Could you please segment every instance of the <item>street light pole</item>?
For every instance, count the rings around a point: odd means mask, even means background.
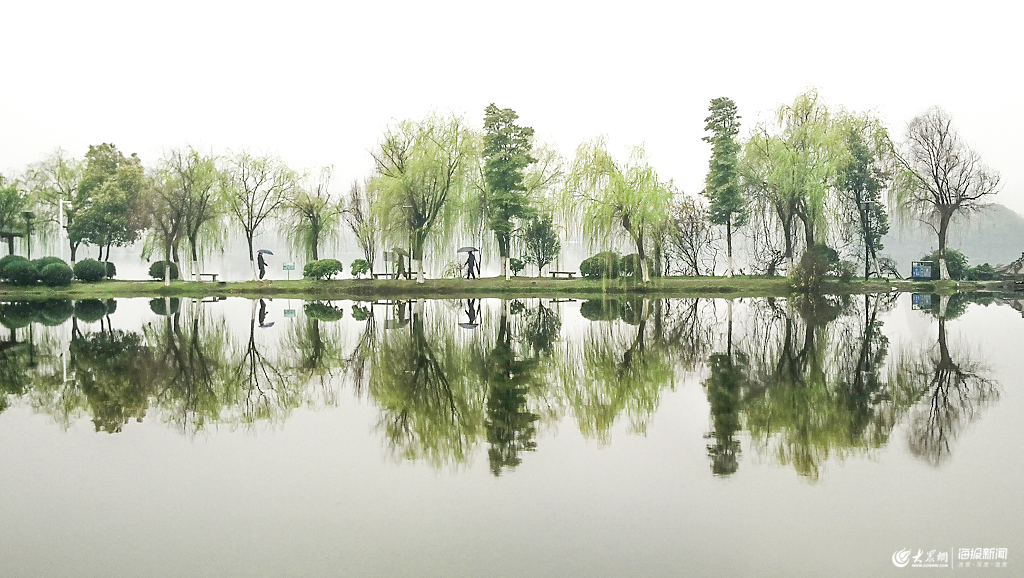
[[[72,202],[62,199],[58,201],[59,212],[58,210],[58,229],[66,232],[67,228],[65,221],[64,205],[67,204],[70,209],[72,206]],[[58,242],[61,246],[61,259],[64,260],[64,250],[68,240],[69,240],[66,234],[65,236],[65,241],[67,242],[62,243],[59,238],[60,236],[58,231]]]
[[[870,243],[871,245],[869,222],[870,212],[870,208],[873,203],[870,201],[864,201],[860,203],[863,214],[862,220],[863,224],[865,248],[865,281],[869,280],[870,269]]]

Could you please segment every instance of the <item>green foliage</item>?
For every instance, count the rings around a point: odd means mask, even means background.
[[[176,297],[165,300],[164,298],[150,299],[150,308],[153,313],[162,316],[172,315],[178,312],[180,307],[180,299]],[[169,304],[169,312],[168,309],[168,302]]]
[[[350,268],[350,272],[354,277],[359,278],[364,274],[368,274],[370,271],[370,266],[368,262],[364,259],[356,259],[351,263]]]
[[[580,307],[580,313],[582,317],[591,321],[613,321],[619,319],[621,315],[620,303],[616,300],[596,299],[584,301]]]
[[[74,274],[77,279],[84,282],[96,282],[106,277],[107,268],[104,262],[97,261],[93,259],[86,259],[76,263],[74,267]]]
[[[666,221],[668,205],[673,195],[671,184],[659,181],[657,174],[648,162],[646,154],[641,147],[634,147],[626,165],[619,165],[607,151],[604,138],[583,144],[578,148],[571,175],[567,180],[563,205],[567,211],[581,213],[584,232],[592,241],[604,241],[614,232],[625,232],[640,255],[646,256],[646,248]],[[644,282],[650,281],[645,275]]]
[[[856,274],[857,264],[848,260],[843,260],[834,266],[834,272],[842,282],[850,282]]]
[[[543,268],[549,264],[557,257],[561,250],[561,244],[550,215],[544,214],[530,218],[522,234],[525,250],[524,261],[537,265],[539,277],[542,273]]]
[[[284,163],[282,159],[266,156],[254,156],[244,152],[231,157],[225,183],[227,204],[237,223],[242,229],[246,239],[251,261],[255,259],[253,249],[253,239],[256,232],[266,220],[276,213],[286,201],[297,185],[297,174]]]
[[[106,278],[110,279],[116,277],[116,266],[113,262],[107,261],[105,262],[106,272]]]
[[[988,262],[969,269],[967,276],[967,280],[984,281],[996,279],[996,271]]]
[[[531,155],[534,129],[515,124],[519,117],[513,109],[499,109],[492,103],[485,109],[483,154],[484,160],[484,176],[486,184],[486,198],[484,206],[489,226],[496,236],[501,257],[507,257],[515,219],[525,218],[528,211],[527,187],[524,182],[524,169],[536,160]]]
[[[369,308],[363,306],[358,304],[353,304],[352,309],[352,318],[357,321],[365,321],[371,317],[372,313]]]
[[[511,258],[509,261],[509,265],[512,273],[516,276],[525,266],[525,262],[523,260],[516,258]]]
[[[22,214],[28,205],[28,199],[18,182],[9,180],[0,175],[0,231],[7,232],[21,232],[25,230],[25,222]]]
[[[583,277],[592,278],[615,278],[619,277],[621,260],[619,254],[613,251],[605,251],[592,256],[585,260],[580,265],[580,272]]]
[[[324,280],[329,279],[334,275],[342,272],[343,268],[341,263],[335,259],[322,259],[320,260],[307,262],[304,266],[303,271],[303,276],[308,279]]]
[[[816,244],[804,252],[793,276],[793,290],[806,293],[815,292],[820,288],[821,283],[828,274],[833,271],[840,261],[837,251],[824,244]]]
[[[709,109],[710,114],[705,120],[705,131],[712,133],[701,139],[713,146],[703,193],[709,200],[708,216],[711,223],[726,226],[727,254],[732,257],[732,233],[735,228],[745,225],[747,218],[746,200],[741,191],[738,155],[741,147],[736,139],[739,132],[739,118],[735,102],[725,97],[712,99]]]
[[[25,286],[35,284],[39,277],[39,272],[31,264],[27,259],[22,258],[22,260],[18,260],[7,263],[3,269],[3,275],[5,280],[14,285]]]
[[[91,145],[86,155],[86,164],[74,203],[73,216],[68,228],[68,234],[71,239],[101,247],[129,245],[137,240],[141,231],[145,226],[144,216],[146,212],[141,210],[144,176],[141,160],[134,154],[126,158],[113,144],[106,143],[95,146]]]
[[[23,256],[11,254],[0,258],[0,279],[7,280],[8,278],[6,272],[7,267],[15,263],[32,264]]]
[[[328,167],[321,170],[319,178],[305,187],[297,187],[286,196],[284,225],[286,236],[294,247],[302,251],[306,259],[319,260],[319,249],[322,243],[338,238],[341,209],[328,192],[333,174],[332,169]]]
[[[107,307],[103,301],[96,299],[82,300],[76,301],[74,305],[74,314],[77,319],[89,323],[98,321],[108,314]]]
[[[341,307],[334,306],[328,303],[314,302],[304,303],[304,311],[307,317],[322,321],[332,322],[342,319],[344,315],[344,311]]]
[[[621,257],[620,266],[620,275],[625,276],[630,276],[636,279],[641,278],[642,272],[641,263],[637,254],[629,254]],[[652,277],[659,277],[661,273],[658,267],[653,267],[652,259],[648,257],[644,260],[647,262],[648,268]]]
[[[947,267],[951,279],[956,281],[967,279],[970,271],[968,259],[965,255],[958,250],[947,248],[946,253]],[[939,251],[937,250],[922,257],[920,261],[930,261],[935,264],[932,268],[932,275],[931,279],[936,280],[940,279],[939,262]]]
[[[56,263],[67,265],[67,263],[63,260],[58,257],[52,256],[46,256],[31,261],[32,265],[40,272],[48,265]]]
[[[151,264],[148,273],[151,278],[158,280],[163,280],[165,275],[165,261],[157,261]],[[177,265],[173,262],[169,262],[170,266],[170,279],[175,280],[179,278],[179,273]]]
[[[39,277],[43,284],[50,287],[54,287],[69,286],[75,274],[69,265],[61,261],[48,264],[39,272]]]

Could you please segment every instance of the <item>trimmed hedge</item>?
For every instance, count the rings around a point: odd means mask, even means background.
[[[61,287],[70,285],[74,275],[73,269],[63,262],[51,262],[43,267],[39,274],[39,277],[43,284],[50,287]]]
[[[116,277],[116,266],[113,262],[105,261],[106,271],[106,277],[109,279]]]
[[[84,282],[95,282],[104,278],[106,274],[106,268],[105,264],[93,259],[86,259],[76,263],[73,269],[76,278]]]
[[[152,263],[148,272],[150,277],[157,280],[164,280],[164,261],[157,261]],[[170,276],[171,280],[177,280],[179,277],[179,273],[177,265],[173,262],[170,262]]]
[[[29,263],[29,260],[24,257],[17,255],[7,255],[0,259],[0,279],[7,280],[6,269],[9,266],[15,263]]]
[[[22,260],[9,262],[3,269],[3,275],[5,280],[14,285],[25,286],[35,284],[39,277],[39,273],[31,264],[27,259],[22,258]]]
[[[64,260],[54,256],[46,256],[31,261],[32,265],[41,273],[45,267],[51,264],[56,263],[68,265]]]
[[[323,259],[309,262],[304,265],[303,274],[305,278],[321,280],[329,279],[334,275],[342,272],[342,263],[335,259]]]
[[[583,277],[592,278],[618,278],[620,271],[620,265],[621,259],[618,253],[611,251],[607,251],[596,254],[585,260],[580,265],[580,272]]]
[[[103,318],[107,313],[107,308],[103,301],[96,299],[89,299],[85,300],[76,301],[74,305],[74,316],[81,321],[88,323],[96,322]]]
[[[351,263],[350,268],[351,273],[355,278],[360,278],[362,274],[369,273],[370,269],[369,263],[364,259],[356,259]]]

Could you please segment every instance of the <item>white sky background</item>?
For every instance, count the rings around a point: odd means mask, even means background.
[[[369,153],[390,119],[420,117],[432,109],[461,112],[479,128],[488,102],[517,110],[523,122],[569,157],[580,142],[604,133],[624,159],[627,145],[644,144],[659,174],[693,195],[701,190],[709,148],[700,140],[710,98],[727,95],[737,102],[746,129],[809,86],[816,86],[829,105],[860,111],[875,110],[899,139],[908,120],[936,103],[951,113],[962,136],[1003,176],[1002,203],[1024,213],[1024,173],[1020,161],[1022,72],[1021,10],[1012,2],[868,2],[704,3],[494,2],[271,3],[243,2],[29,2],[8,0],[0,10],[5,31],[0,36],[0,172],[15,173],[60,146],[81,159],[90,144],[111,142],[151,166],[165,150],[188,143],[207,150],[245,149],[278,153],[296,168],[335,165],[338,193],[371,169]]]

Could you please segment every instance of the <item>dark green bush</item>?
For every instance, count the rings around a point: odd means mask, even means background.
[[[13,303],[0,303],[0,324],[9,329],[17,329],[25,327],[35,320],[37,303],[27,302],[15,302]]]
[[[93,259],[86,259],[76,263],[73,269],[76,278],[81,281],[86,282],[95,282],[104,278],[106,274],[106,267],[104,263]]]
[[[168,315],[167,307],[163,298],[150,299],[150,308],[155,314],[163,316]],[[169,298],[170,310],[169,314],[174,314],[179,310],[180,304],[180,298]]]
[[[840,262],[838,252],[824,244],[818,243],[807,249],[802,256],[794,272],[793,279],[793,286],[795,290],[803,292],[813,292],[818,290],[825,276],[834,271]]]
[[[154,279],[159,280],[164,280],[164,261],[157,261],[152,263],[149,269],[149,276]],[[170,262],[170,277],[173,281],[179,278],[179,273],[177,265],[173,262]]]
[[[363,306],[355,303],[352,307],[352,317],[357,321],[365,321],[370,318],[372,314],[369,308]]]
[[[851,261],[847,260],[841,261],[833,267],[833,272],[843,282],[850,282],[856,274],[857,265]]]
[[[15,263],[24,263],[28,264],[29,262],[27,258],[17,255],[8,255],[0,259],[0,279],[8,280],[6,273],[6,268]]]
[[[74,308],[71,300],[65,299],[63,300],[49,300],[43,303],[38,313],[36,318],[38,322],[44,325],[53,327],[61,325],[69,319],[74,313]]]
[[[74,275],[73,270],[66,264],[62,262],[52,262],[45,266],[39,273],[39,277],[43,284],[50,287],[61,287],[70,285]]]
[[[969,272],[968,258],[962,253],[954,249],[946,248],[946,255],[947,269],[952,280],[961,280],[966,279]],[[939,251],[937,250],[921,258],[922,261],[930,261],[933,263],[931,280],[936,280],[940,279]]]
[[[51,264],[56,263],[67,265],[65,261],[57,257],[51,256],[46,256],[31,261],[32,265],[41,273],[45,267]]]
[[[581,316],[591,321],[611,321],[619,319],[621,311],[619,300],[610,300],[600,299],[598,300],[589,300],[585,301],[581,304],[580,311]]]
[[[329,279],[334,275],[342,272],[342,265],[337,259],[323,259],[309,262],[304,265],[303,272],[304,277],[310,279],[324,280]]]
[[[619,276],[621,259],[618,253],[611,251],[606,251],[594,255],[583,261],[580,265],[580,272],[583,277],[592,278],[616,278]]]
[[[336,321],[342,319],[344,311],[342,308],[333,306],[327,303],[312,302],[304,304],[304,310],[307,317],[323,321]]]
[[[968,280],[983,281],[992,280],[996,278],[996,270],[988,263],[986,263],[969,269],[967,277]]]
[[[116,266],[113,262],[105,261],[106,271],[106,278],[110,279],[116,277]]]
[[[78,319],[84,322],[90,323],[98,321],[104,317],[107,313],[107,308],[103,301],[96,299],[82,300],[76,301],[74,305],[74,316]]]
[[[19,261],[11,261],[3,268],[3,274],[6,281],[14,285],[25,286],[35,284],[39,277],[39,273],[26,258]]]
[[[351,263],[350,268],[350,272],[354,277],[359,278],[362,274],[370,273],[370,268],[369,264],[366,260],[362,259],[356,259]]]

